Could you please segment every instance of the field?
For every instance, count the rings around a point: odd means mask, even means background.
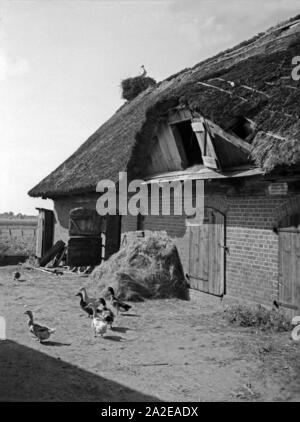
[[[300,344],[292,341],[289,333],[276,334],[232,326],[225,319],[219,305],[209,299],[199,303],[176,300],[156,300],[133,304],[133,312],[118,316],[113,332],[109,330],[104,338],[94,338],[89,319],[81,310],[75,295],[86,279],[71,275],[55,276],[36,271],[23,271],[21,281],[12,281],[13,267],[1,267],[0,272],[0,315],[5,316],[7,324],[7,340],[0,342],[0,400],[43,401],[153,401],[261,401],[300,400]],[[26,309],[32,309],[37,321],[57,328],[56,332],[47,343],[41,345],[31,337],[27,325]]]
[[[2,255],[3,256],[25,255],[27,256],[35,252],[35,243],[37,224],[37,219],[0,219],[0,259]]]

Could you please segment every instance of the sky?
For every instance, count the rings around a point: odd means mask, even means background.
[[[65,160],[99,127],[122,105],[120,86],[121,79],[140,74],[140,66],[144,65],[149,75],[159,81],[184,68],[190,67],[204,59],[249,38],[275,24],[300,12],[299,0],[173,0],[140,0],[136,1],[116,0],[105,1],[99,0],[0,0],[0,212],[11,211],[17,213],[36,214],[35,207],[52,208],[52,201],[30,198],[26,193]]]

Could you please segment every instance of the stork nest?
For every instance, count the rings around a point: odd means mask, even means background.
[[[122,92],[122,98],[126,100],[130,101],[132,100],[142,92],[148,88],[148,87],[156,85],[156,81],[152,78],[141,75],[142,76],[133,77],[122,80],[121,84]]]

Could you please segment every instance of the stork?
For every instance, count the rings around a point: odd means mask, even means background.
[[[147,72],[143,64],[141,67],[142,71],[141,76],[145,77],[147,74]]]

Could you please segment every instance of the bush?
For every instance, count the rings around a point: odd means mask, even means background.
[[[4,256],[5,255],[9,256],[18,255],[22,255],[29,256],[35,253],[35,238],[33,237],[31,238],[13,237],[10,239],[6,238],[2,239],[0,239],[0,256]]]
[[[230,323],[238,325],[244,327],[257,327],[264,330],[284,331],[288,331],[292,329],[292,326],[286,315],[275,309],[269,310],[261,305],[258,305],[254,307],[251,307],[243,305],[236,305],[228,307],[224,312],[225,317]]]

